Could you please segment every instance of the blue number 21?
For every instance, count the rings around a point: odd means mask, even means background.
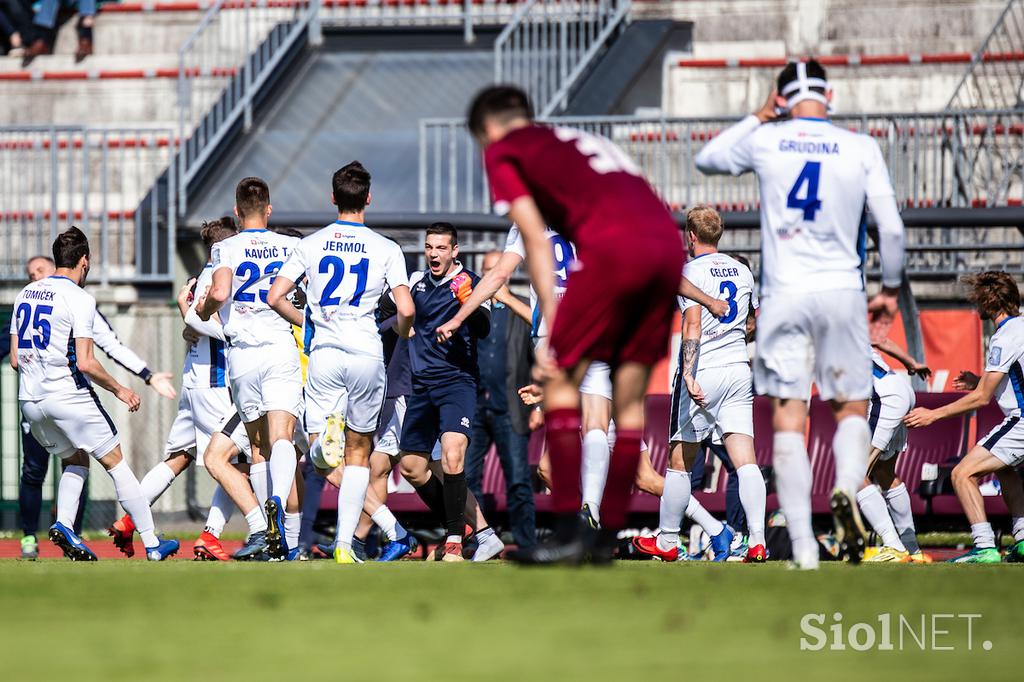
[[[821,209],[821,202],[818,198],[818,192],[821,163],[816,161],[810,161],[805,164],[788,195],[787,200],[787,207],[803,210],[803,217],[805,221],[814,221],[816,212]],[[804,199],[799,197],[800,190],[806,184]]]
[[[737,318],[738,308],[736,298],[738,287],[731,281],[725,280],[720,283],[720,293],[726,293],[725,301],[729,304],[729,310],[727,314],[720,319],[720,322],[726,324],[733,322]]]
[[[346,272],[345,263],[339,256],[325,256],[319,263],[318,272],[326,275],[330,270],[331,276],[321,295],[319,305],[323,307],[340,305],[341,297],[335,294]],[[349,272],[357,275],[356,287],[349,305],[353,307],[358,307],[366,288],[369,268],[369,259],[364,258],[349,268]]]

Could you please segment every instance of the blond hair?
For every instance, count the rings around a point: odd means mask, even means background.
[[[721,216],[715,209],[708,205],[700,204],[688,210],[686,216],[686,229],[696,235],[700,242],[712,246],[717,246],[723,234],[724,226]]]

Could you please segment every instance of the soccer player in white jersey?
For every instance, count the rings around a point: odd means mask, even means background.
[[[690,257],[684,268],[685,277],[710,296],[722,296],[729,306],[727,314],[718,318],[705,311],[694,301],[680,297],[680,307],[683,313],[683,336],[674,383],[670,425],[670,456],[660,508],[660,532],[657,537],[635,537],[632,544],[640,552],[665,561],[677,561],[680,525],[690,499],[691,484],[689,475],[702,441],[711,436],[722,441],[735,467],[739,482],[739,493],[749,528],[749,548],[745,560],[758,563],[766,560],[764,529],[766,491],[763,477],[756,463],[753,439],[753,391],[750,367],[746,350],[746,323],[758,305],[753,276],[746,266],[716,249],[725,228],[720,215],[709,206],[696,206],[688,211],[686,227]],[[711,538],[715,562],[728,559],[733,533],[724,525],[719,534]]]
[[[148,559],[160,561],[178,552],[178,541],[158,539],[148,503],[138,481],[122,455],[117,430],[92,387],[92,381],[112,393],[134,413],[141,404],[139,396],[116,381],[94,357],[93,336],[96,300],[82,289],[89,272],[90,254],[87,238],[77,227],[71,227],[56,238],[52,248],[57,274],[27,285],[16,297],[11,325],[11,365],[19,374],[19,398],[21,410],[36,440],[55,456],[65,460],[80,451],[97,459],[110,475],[120,504],[132,517],[142,537]],[[68,466],[63,472],[58,489],[58,519],[49,532],[50,539],[72,560],[96,560],[95,555],[85,546],[71,528],[88,467]]]
[[[757,355],[754,362],[754,383],[758,391],[773,398],[774,468],[778,497],[793,544],[794,565],[807,569],[817,568],[819,550],[811,524],[811,471],[804,435],[812,381],[823,399],[831,402],[837,425],[833,443],[837,474],[831,504],[836,523],[836,536],[845,557],[857,563],[863,550],[863,528],[854,499],[866,473],[870,434],[865,415],[872,388],[867,314],[881,327],[890,322],[897,308],[896,295],[902,279],[904,248],[903,227],[890,180],[879,146],[872,138],[831,124],[826,116],[831,93],[821,64],[813,60],[791,63],[778,75],[777,88],[759,110],[715,137],[696,155],[696,165],[703,173],[757,173],[760,190],[761,253],[760,282],[762,305],[758,322]],[[867,304],[862,267],[866,242],[865,203],[878,224],[883,289]],[[790,118],[779,121],[779,110],[787,111]]]
[[[345,461],[338,499],[338,530],[334,556],[337,563],[358,563],[350,545],[364,505],[369,478],[369,459],[387,390],[382,341],[375,318],[376,305],[384,291],[390,289],[398,311],[397,329],[400,335],[408,338],[415,312],[410,292],[404,256],[398,244],[364,225],[365,208],[370,202],[370,173],[356,160],[337,171],[332,178],[333,199],[338,211],[337,220],[299,242],[280,271],[266,298],[271,307],[292,324],[302,325],[304,317],[286,298],[298,282],[305,277],[308,315],[306,319],[309,357],[304,420],[312,448],[318,448],[317,437],[325,435],[319,446],[326,463]],[[344,455],[332,450],[341,445],[342,438],[327,439],[328,424],[337,425],[339,415],[344,423]]]
[[[298,459],[292,440],[302,407],[302,377],[297,345],[290,324],[268,306],[268,293],[277,273],[300,240],[266,229],[272,211],[269,188],[264,180],[250,176],[240,181],[236,189],[235,211],[242,224],[239,233],[213,246],[211,257],[213,266],[212,283],[207,295],[197,300],[196,311],[202,321],[219,312],[228,346],[227,363],[232,395],[252,445],[265,457],[268,450],[272,494],[266,503],[266,520],[245,477],[223,462],[215,463],[212,473],[244,513],[249,525],[249,538],[235,558],[253,558],[266,549],[273,560],[288,557],[285,526],[300,523],[299,508],[293,490]],[[295,505],[286,509],[284,499]]]
[[[197,456],[213,448],[211,455],[226,447],[234,458],[241,454],[251,456],[249,442],[231,399],[228,385],[223,328],[216,316],[206,322],[200,321],[191,307],[196,289],[204,291],[211,283],[212,265],[208,262],[197,279],[190,279],[181,289],[177,298],[179,310],[189,329],[194,329],[199,336],[189,345],[182,371],[182,390],[176,418],[170,429],[165,449],[166,459],[153,467],[142,479],[141,486],[151,506],[195,460]],[[192,547],[195,558],[205,560],[229,560],[229,556],[219,543],[219,536],[234,509],[234,503],[219,484],[214,491],[205,529]],[[200,233],[208,254],[213,245],[237,233],[233,217],[203,223]],[[116,547],[128,557],[134,556],[133,537],[135,528],[129,516],[125,515],[108,529]],[[266,463],[253,463],[249,472],[253,482],[266,477]]]
[[[953,563],[998,563],[1001,559],[992,527],[986,516],[984,501],[977,480],[994,473],[999,478],[1003,497],[1010,512],[1014,542],[1006,557],[1007,562],[1024,562],[1024,490],[1015,469],[1024,463],[1024,423],[1021,419],[1024,408],[1024,318],[1020,317],[1021,297],[1017,282],[1006,272],[989,271],[965,277],[964,282],[970,289],[967,297],[976,306],[981,317],[994,323],[997,329],[989,341],[983,376],[961,375],[960,384],[973,384],[970,394],[938,409],[915,408],[903,421],[911,428],[925,427],[938,420],[963,415],[984,407],[995,397],[1005,416],[1005,420],[986,435],[961,459],[952,472],[953,486],[970,524],[974,547],[966,553],[949,561]]]
[[[595,528],[600,521],[600,505],[606,481],[614,435],[611,435],[612,390],[611,371],[606,362],[591,362],[580,385],[583,444],[581,474],[583,506],[580,515],[587,525]],[[526,258],[525,246],[518,228],[514,224],[508,233],[504,252],[493,269],[487,272],[468,300],[453,319],[438,329],[438,341],[448,340],[476,308],[506,285],[514,272]],[[574,245],[549,227],[544,233],[552,247],[554,278],[554,294],[557,301],[563,296],[576,259],[576,253]],[[542,343],[548,336],[547,324],[540,313],[537,295],[531,284],[531,315],[532,333],[535,343]],[[714,307],[724,314],[727,309],[724,303],[708,296],[695,287],[684,276],[680,286],[703,305]],[[637,476],[647,473],[642,465]]]
[[[895,471],[896,461],[907,445],[907,430],[902,420],[914,406],[916,397],[908,379],[892,370],[881,354],[881,351],[901,361],[911,375],[918,375],[927,378],[931,372],[929,368],[916,361],[888,338],[872,344],[873,393],[869,404],[868,419],[872,437],[868,465],[868,475],[863,488],[857,493],[857,501],[863,516],[882,540],[882,547],[868,547],[863,560],[871,563],[902,562],[928,563],[931,559],[921,551],[917,541],[909,494]]]

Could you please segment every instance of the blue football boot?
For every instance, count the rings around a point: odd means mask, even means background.
[[[97,561],[96,555],[91,551],[74,531],[63,524],[58,522],[49,528],[49,539],[61,549],[65,557],[73,561]]]
[[[146,548],[146,558],[150,561],[163,561],[169,558],[178,552],[180,545],[179,541],[174,539],[161,539],[158,545]]]
[[[412,534],[407,534],[405,537],[388,543],[384,548],[380,556],[376,561],[385,562],[396,561],[413,552],[418,548],[418,542]]]
[[[268,529],[266,533],[267,550],[271,558],[282,560],[287,558],[288,550],[284,535],[284,515],[285,511],[283,502],[276,496],[270,496],[265,504],[265,508],[268,524]]]
[[[723,562],[727,560],[731,552],[731,547],[734,536],[734,534],[728,526],[723,524],[723,530],[717,535],[710,538],[713,555],[712,562]]]
[[[235,552],[233,556],[234,560],[247,561],[254,560],[258,561],[267,559],[267,533],[263,531],[253,533],[247,538],[244,546]]]

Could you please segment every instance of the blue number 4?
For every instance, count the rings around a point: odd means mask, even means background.
[[[818,198],[818,193],[821,163],[816,161],[810,161],[805,164],[787,197],[787,207],[803,210],[803,217],[805,221],[814,221],[816,212],[821,209],[821,202]],[[803,199],[798,196],[805,183],[807,188]]]
[[[720,283],[720,293],[726,293],[725,301],[729,304],[729,310],[727,314],[720,319],[720,322],[727,324],[732,322],[736,319],[738,312],[738,307],[736,302],[737,286],[731,281],[725,280]]]

